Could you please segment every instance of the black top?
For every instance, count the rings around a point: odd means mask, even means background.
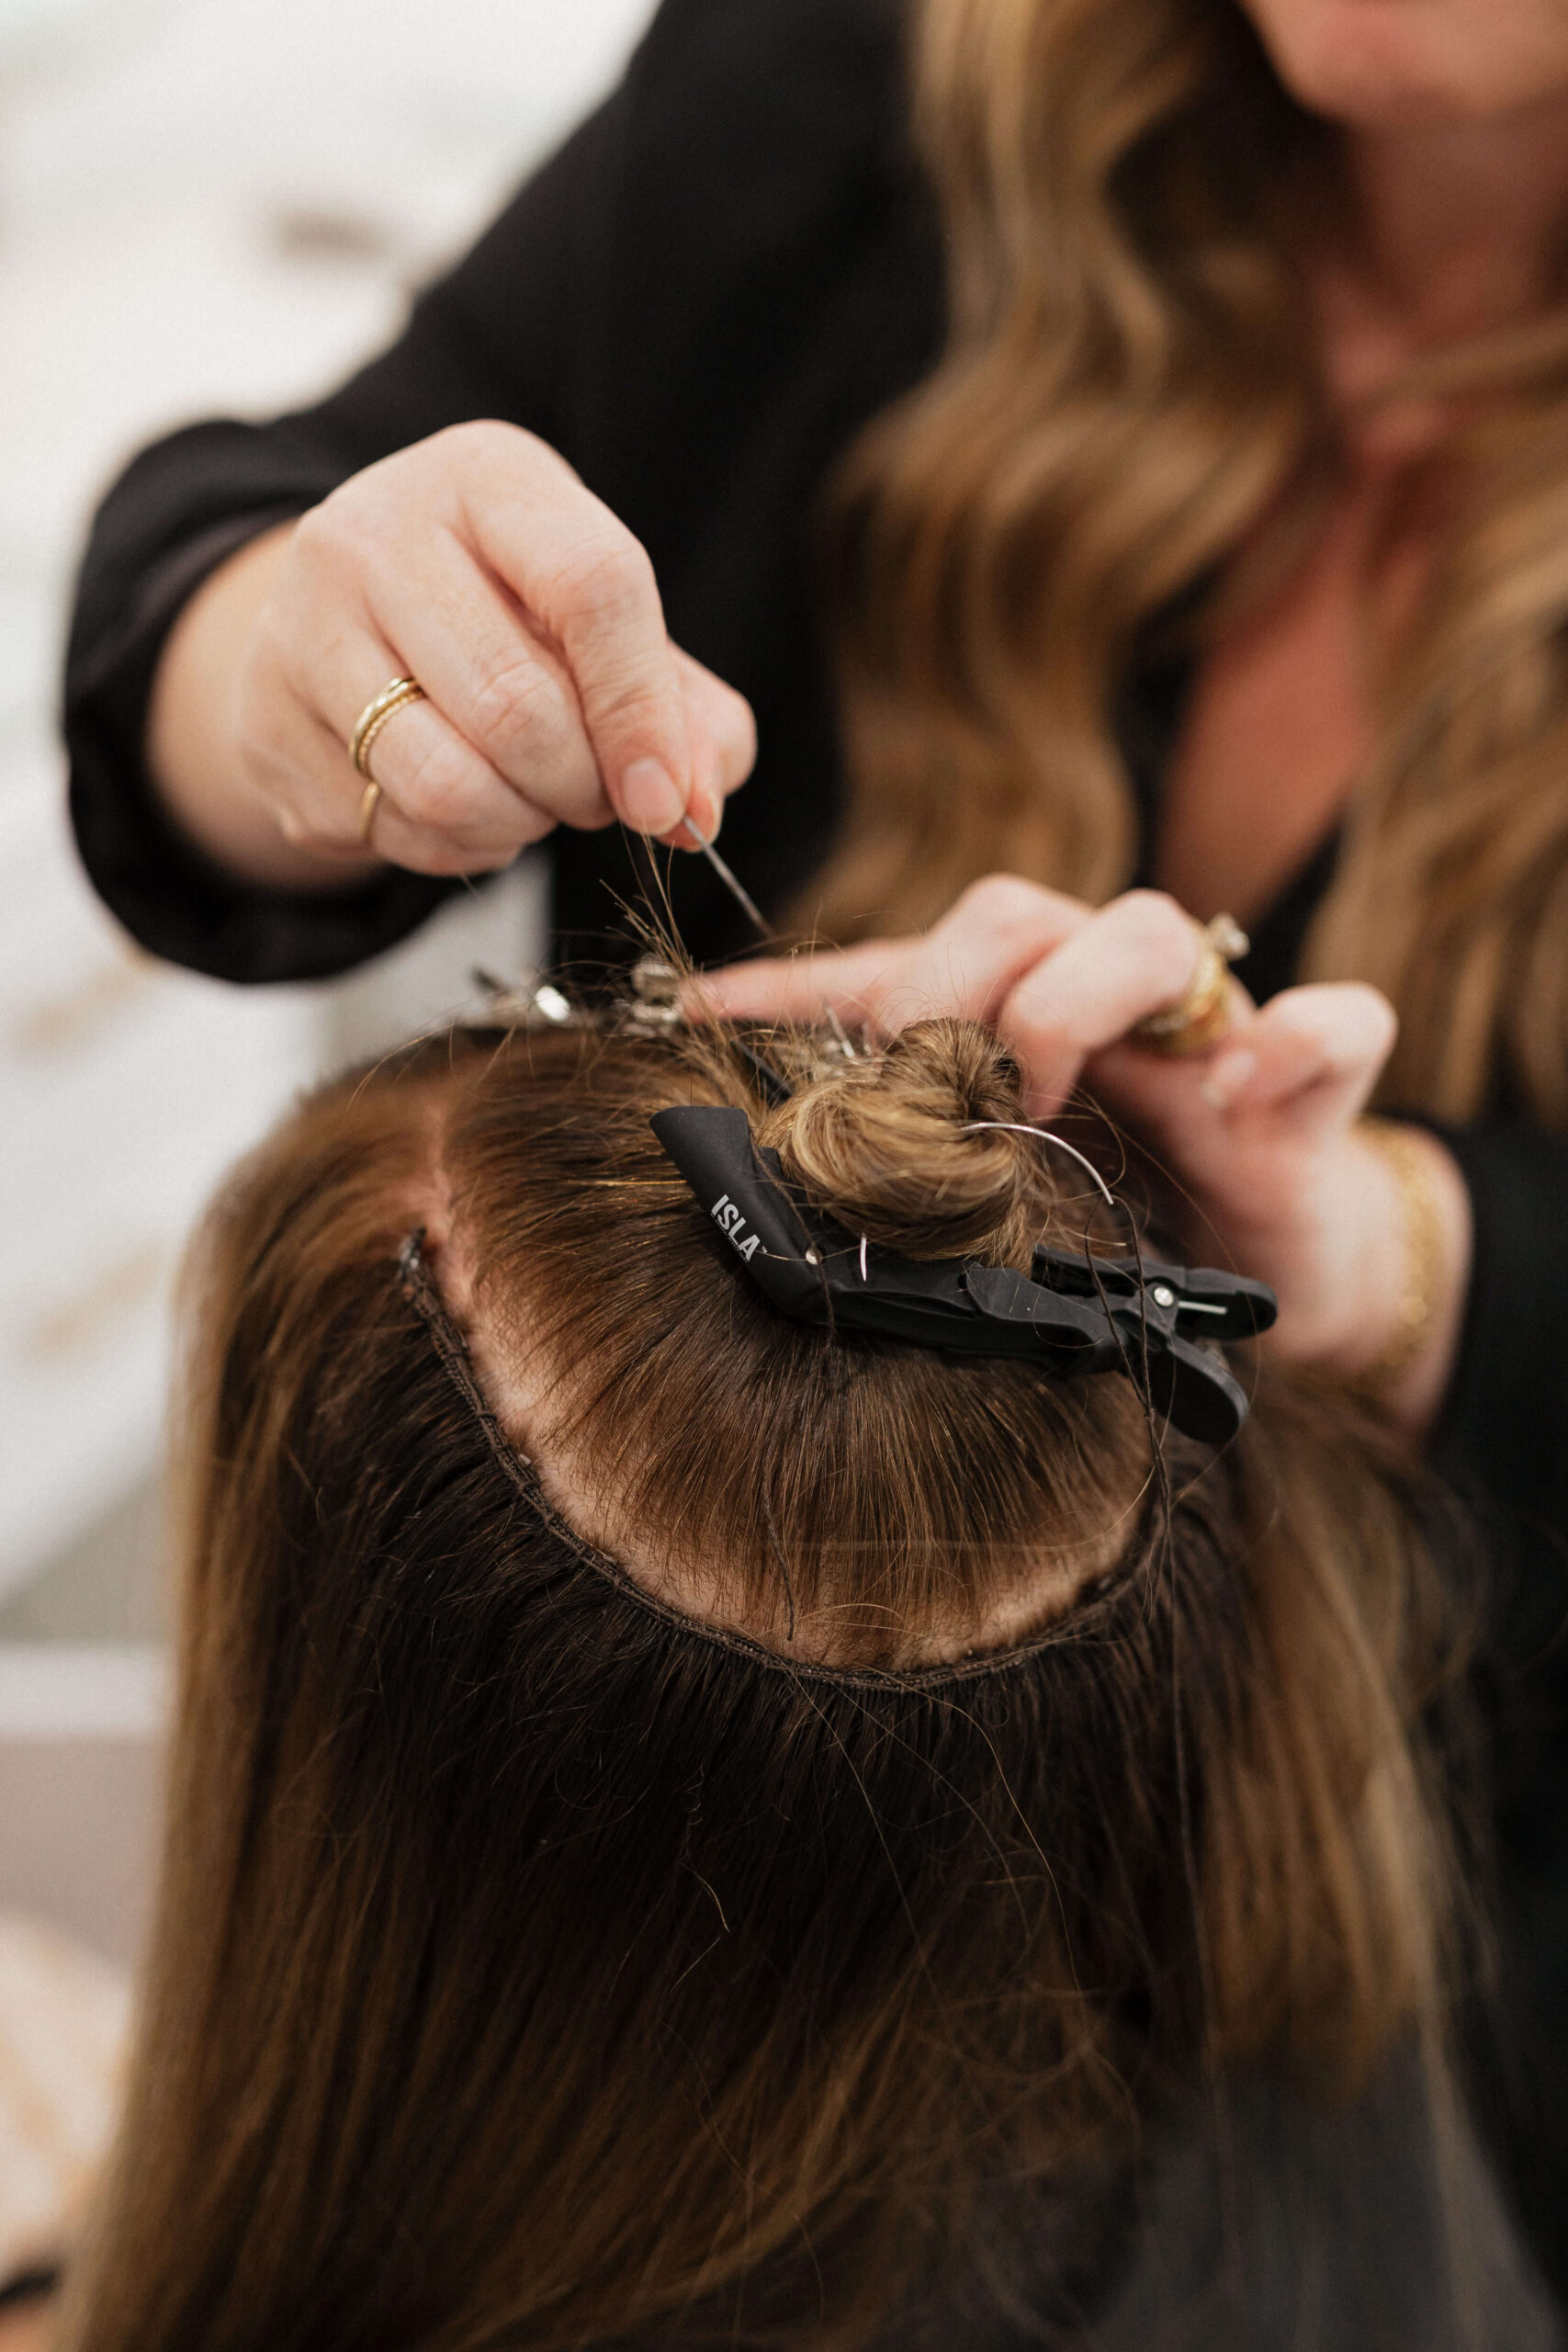
[[[297,979],[338,972],[403,937],[456,886],[398,871],[337,897],[254,888],[220,873],[182,840],[153,797],[141,752],[152,674],[172,618],[201,578],[248,536],[310,505],[366,464],[455,421],[491,416],[525,424],[558,447],[649,549],[673,636],[750,698],[759,723],[759,765],[726,818],[725,852],[767,909],[782,910],[822,861],[842,797],[842,771],[812,556],[812,518],[832,463],[864,422],[931,368],[944,337],[944,299],[935,206],[909,150],[897,0],[666,0],[621,86],[525,189],[468,257],[419,301],[396,345],[320,406],[265,425],[213,421],[177,435],[140,457],[105,501],[86,556],[70,650],[65,710],[76,833],[90,878],[130,930],[153,953],[238,982]],[[1513,1744],[1500,1825],[1517,1980],[1507,2001],[1526,2048],[1517,2095],[1538,2110],[1517,2143],[1521,2189],[1568,2283],[1568,1570],[1556,1532],[1568,1530],[1568,1148],[1498,1105],[1495,1115],[1448,1136],[1475,1202],[1476,1269],[1459,1365],[1434,1450],[1440,1465],[1486,1497],[1512,1565],[1503,1670]],[[635,879],[624,836],[561,832],[553,841],[557,942],[570,957],[615,951],[615,899]],[[1188,676],[1179,662],[1144,660],[1123,684],[1118,729],[1146,821],[1179,722]],[[1287,982],[1335,859],[1327,842],[1260,925],[1243,977],[1261,998]],[[712,961],[749,944],[737,913],[700,859],[673,860],[674,910],[694,956]]]

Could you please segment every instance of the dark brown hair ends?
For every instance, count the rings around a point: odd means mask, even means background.
[[[192,1272],[182,1688],[162,1904],[122,2149],[65,2333],[73,2352],[451,2352],[659,2340],[857,2346],[981,2226],[989,2200],[1102,2178],[1146,2116],[1227,2064],[1268,2054],[1323,2097],[1352,2095],[1397,2036],[1438,2030],[1445,1877],[1416,1725],[1447,1638],[1399,1464],[1330,1408],[1279,1393],[1215,1461],[1172,1449],[1167,1510],[1130,1381],[1079,1381],[793,1325],[766,1305],[659,1149],[648,1115],[682,1099],[741,1102],[817,1199],[908,1236],[932,1163],[968,1172],[913,1243],[1009,1256],[1037,1231],[1081,1232],[1082,1204],[1028,1139],[955,1136],[942,1105],[1016,1108],[1016,1076],[980,1033],[934,1023],[852,1082],[832,1070],[773,1114],[721,1037],[702,1049],[588,1032],[452,1035],[321,1093],[241,1172],[213,1215]],[[695,1623],[642,1597],[526,1498],[399,1279],[399,1252],[419,1227],[447,1299],[461,1258],[477,1360],[536,1339],[555,1368],[572,1450],[649,1556],[706,1573],[725,1623]],[[981,1621],[1033,1564],[1071,1582],[1018,1654],[897,1670],[910,1633]],[[818,1656],[791,1655],[795,1615],[831,1631]]]

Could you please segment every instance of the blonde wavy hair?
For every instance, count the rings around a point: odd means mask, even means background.
[[[922,0],[914,55],[917,130],[945,216],[951,281],[951,340],[935,373],[862,436],[839,482],[842,680],[854,795],[839,853],[809,915],[840,938],[931,921],[969,878],[1007,867],[1099,901],[1127,884],[1135,856],[1135,811],[1113,728],[1116,689],[1145,629],[1173,606],[1189,616],[1222,572],[1232,598],[1270,514],[1292,515],[1297,539],[1336,454],[1336,431],[1301,296],[1286,216],[1335,197],[1334,135],[1286,96],[1235,0]],[[1307,944],[1310,976],[1369,979],[1392,997],[1402,1025],[1383,1098],[1460,1119],[1502,1095],[1558,1127],[1568,1115],[1568,303],[1526,330],[1446,356],[1399,388],[1457,403],[1444,458],[1445,539],[1430,589],[1385,682],[1378,747],[1350,808],[1337,874]]]

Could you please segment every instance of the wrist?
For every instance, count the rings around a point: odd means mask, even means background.
[[[1440,1142],[1422,1127],[1404,1122],[1369,1118],[1359,1121],[1345,1137],[1345,1155],[1326,1205],[1356,1239],[1343,1264],[1338,1302],[1303,1357],[1408,1429],[1425,1429],[1440,1407],[1458,1351],[1470,1275],[1472,1217],[1468,1193],[1457,1164]]]

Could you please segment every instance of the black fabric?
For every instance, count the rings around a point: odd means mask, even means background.
[[[454,421],[490,415],[531,427],[559,448],[643,540],[656,564],[673,635],[751,699],[761,743],[755,778],[729,806],[726,853],[772,914],[795,897],[823,858],[841,801],[843,777],[813,562],[813,518],[832,464],[864,422],[929,369],[944,335],[941,245],[933,202],[910,156],[897,0],[666,0],[620,88],[525,189],[468,257],[420,300],[396,345],[315,409],[271,424],[205,423],[141,456],[104,502],[87,550],[69,653],[65,709],[76,838],[94,885],[152,952],[239,983],[310,978],[344,969],[402,938],[456,886],[399,872],[336,896],[259,890],[234,882],[186,844],[157,806],[141,755],[151,680],[169,625],[197,580],[248,532],[308,507],[365,464]],[[1542,2111],[1517,2153],[1541,2237],[1568,2284],[1568,1707],[1562,1687],[1562,1531],[1568,1528],[1568,1382],[1560,1329],[1568,1312],[1568,1149],[1499,1116],[1450,1137],[1477,1204],[1477,1260],[1470,1329],[1438,1443],[1444,1463],[1483,1488],[1510,1540],[1513,1586],[1504,1675],[1528,1730],[1502,1819],[1521,2031],[1541,2062],[1524,2070]],[[567,959],[624,954],[615,900],[637,888],[631,850],[616,833],[558,835],[553,851],[557,944]],[[1133,662],[1119,703],[1119,732],[1149,826],[1190,676],[1169,636]],[[1336,852],[1328,842],[1260,924],[1242,976],[1260,997],[1289,982]],[[695,956],[715,960],[750,944],[739,915],[701,860],[676,857],[671,866],[676,917]]]
[[[155,576],[170,554],[234,516],[306,508],[366,464],[454,421],[489,415],[530,427],[559,449],[649,548],[673,636],[751,699],[761,745],[756,774],[727,816],[725,852],[776,914],[818,865],[841,798],[840,763],[813,585],[812,518],[823,479],[859,425],[929,368],[943,335],[941,254],[931,199],[908,153],[892,0],[670,0],[619,90],[539,174],[457,269],[417,303],[400,343],[314,411],[268,425],[209,423],[141,456],[104,503],[87,553],[68,662],[66,711],[76,833],[89,875],[107,901],[153,952],[241,982],[317,977],[352,965],[412,929],[456,885],[392,873],[348,898],[237,888],[185,848],[157,809],[140,753],[151,679],[167,629],[193,582],[159,597]],[[557,936],[569,961],[626,953],[615,898],[635,894],[638,876],[623,836],[561,834],[553,857]],[[676,913],[694,953],[711,960],[752,944],[736,908],[700,860],[671,861]]]
[[[1150,2136],[1141,2224],[1122,2281],[1087,2338],[1096,2352],[1204,2352],[1233,2346],[1252,2352],[1459,2352],[1463,2346],[1542,2347],[1561,2343],[1560,2325],[1519,2252],[1480,2152],[1461,2128],[1447,2147],[1433,2129],[1416,2066],[1401,2060],[1349,2111],[1336,2113],[1308,2104],[1276,2079],[1259,2076],[1230,2087],[1217,2112],[1187,2114]]]

